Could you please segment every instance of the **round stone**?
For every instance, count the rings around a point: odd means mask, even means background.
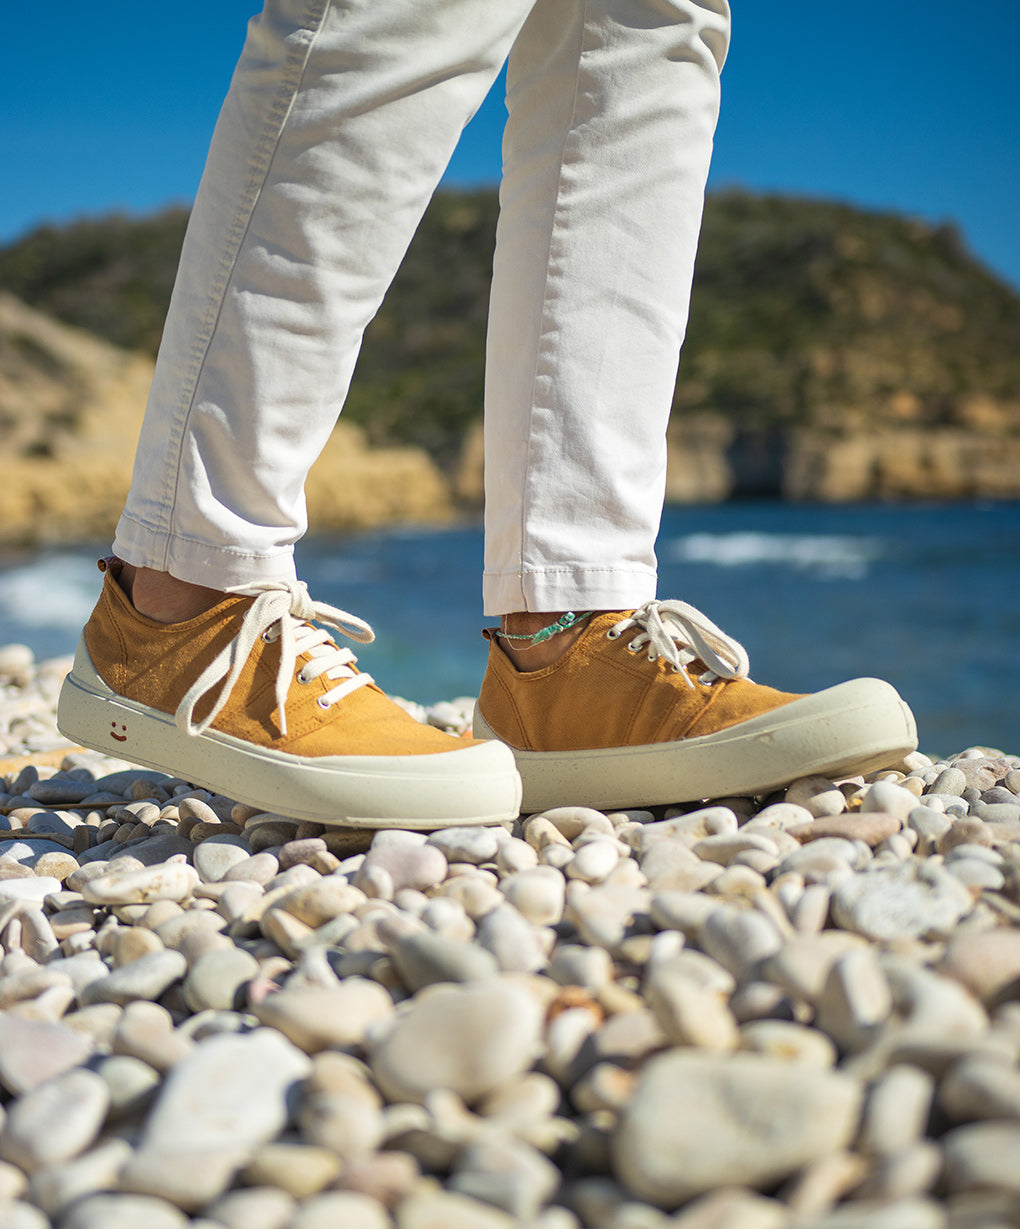
[[[391,953],[395,965],[404,983],[412,992],[437,982],[468,982],[495,975],[500,970],[497,960],[491,952],[470,943],[452,940],[431,931],[424,931],[408,935],[401,939]]]
[[[310,1072],[310,1060],[277,1032],[266,1028],[243,1034],[221,1034],[206,1038],[172,1068],[146,1121],[139,1148],[121,1178],[122,1188],[136,1193],[154,1195],[186,1209],[197,1209],[223,1193],[240,1164],[260,1145],[277,1135],[288,1118],[291,1089]]]
[[[807,825],[798,825],[787,829],[790,835],[804,843],[826,838],[841,838],[852,841],[860,840],[873,848],[899,831],[901,827],[901,821],[898,817],[880,812],[862,812],[820,818]]]
[[[759,1019],[743,1024],[740,1029],[740,1048],[749,1052],[763,1054],[773,1058],[823,1069],[834,1068],[838,1056],[836,1048],[830,1038],[822,1031],[791,1021],[775,1019]]]
[[[110,1095],[111,1116],[129,1114],[144,1106],[152,1097],[160,1082],[160,1074],[152,1067],[138,1059],[128,1055],[114,1054],[102,1058],[95,1069],[107,1084]]]
[[[785,802],[803,807],[816,817],[838,815],[846,810],[846,799],[842,791],[828,777],[812,776],[793,782],[786,792]]]
[[[501,888],[506,901],[529,921],[536,925],[555,925],[562,920],[565,898],[565,883],[562,875],[552,867],[540,866],[509,875],[502,881]]]
[[[432,833],[428,838],[427,843],[438,848],[450,863],[467,863],[476,865],[491,862],[496,858],[500,843],[500,834],[505,835],[502,829],[479,827],[451,827]]]
[[[589,883],[601,882],[611,874],[619,862],[620,854],[615,841],[608,839],[594,839],[581,845],[566,868],[566,873],[569,878],[576,878]]]
[[[193,1012],[207,1010],[231,1010],[245,1004],[244,988],[259,972],[259,963],[247,952],[231,946],[226,948],[209,950],[199,956],[190,969],[184,981],[184,997]]]
[[[151,952],[115,970],[106,977],[92,981],[83,988],[80,997],[81,1004],[113,1003],[123,1005],[136,1000],[156,1000],[175,982],[183,978],[187,971],[187,961],[180,952],[164,949]]]
[[[288,1229],[336,1229],[340,1225],[346,1229],[389,1229],[392,1222],[387,1212],[378,1202],[364,1194],[348,1191],[335,1191],[318,1194],[304,1201],[288,1225]]]
[[[940,970],[968,987],[984,1002],[988,1003],[1020,982],[1020,931],[1012,927],[976,932],[964,931],[952,936],[940,965]]]
[[[988,1119],[1020,1119],[1020,1072],[1011,1064],[1000,1059],[978,1055],[963,1056],[942,1079],[939,1089],[939,1102],[951,1119],[958,1122]]]
[[[525,987],[513,981],[496,978],[463,986],[438,985],[419,995],[379,1042],[371,1046],[370,1061],[377,1083],[389,1100],[420,1102],[433,1089],[449,1088],[469,1103],[526,1072],[538,1051],[543,1015],[542,1004]]]
[[[276,1029],[307,1054],[314,1054],[327,1049],[362,1044],[369,1029],[393,1014],[393,1004],[389,994],[381,985],[365,978],[347,977],[343,982],[331,987],[308,986],[288,988],[268,995],[250,1008],[262,1023]]]
[[[870,786],[863,795],[861,805],[861,812],[884,812],[904,820],[917,805],[917,798],[912,792],[893,782],[887,781],[879,781]]]
[[[764,914],[723,904],[709,914],[700,930],[698,938],[701,949],[739,978],[749,972],[760,962],[775,954],[782,946],[782,938],[775,926]]]
[[[195,869],[204,883],[218,882],[234,867],[249,861],[252,852],[248,843],[242,836],[226,834],[218,834],[201,841],[196,845],[192,856]]]
[[[716,1056],[678,1050],[656,1056],[645,1065],[629,1103],[624,1107],[613,1140],[614,1167],[621,1182],[636,1197],[668,1210],[717,1187],[736,1185],[765,1189],[814,1161],[849,1146],[856,1130],[862,1091],[857,1081],[844,1073],[798,1065],[751,1053]]]
[[[366,882],[371,883],[374,872],[383,872],[389,879],[393,891],[410,887],[424,892],[442,882],[448,869],[447,859],[435,844],[427,844],[423,836],[422,841],[380,841],[378,834],[354,878],[355,886],[365,889]],[[424,834],[391,833],[390,836],[419,836]]]
[[[505,902],[485,914],[477,923],[477,941],[484,950],[492,953],[501,969],[506,972],[534,972],[544,968],[547,959],[546,950],[535,927],[511,904]]]
[[[916,1144],[925,1134],[934,1092],[934,1080],[929,1073],[908,1063],[894,1065],[881,1074],[868,1090],[856,1147],[867,1155],[892,1156]]]
[[[297,1206],[293,1197],[282,1190],[269,1186],[254,1186],[230,1191],[204,1210],[213,1223],[226,1229],[283,1229],[287,1225]]]
[[[184,861],[164,863],[136,869],[122,869],[112,862],[108,873],[82,884],[80,891],[86,902],[99,905],[120,905],[151,902],[161,900],[181,901],[189,897],[200,882],[198,872]]]
[[[878,941],[892,941],[897,939],[947,936],[974,905],[966,886],[940,866],[923,861],[912,862],[878,866],[867,872],[845,877],[835,885],[832,898],[832,915],[839,926]]]
[[[950,1131],[942,1138],[944,1161],[943,1181],[950,1192],[973,1191],[989,1191],[1020,1192],[1020,1168],[1017,1164],[1017,1158],[1020,1153],[1020,1121],[991,1121],[969,1124]]]
[[[92,1143],[104,1122],[110,1102],[109,1087],[100,1076],[86,1069],[75,1069],[36,1087],[11,1106],[0,1139],[0,1157],[17,1165],[29,1175],[41,1167],[57,1164],[77,1155]]]
[[[21,1018],[6,1011],[0,1011],[0,1084],[18,1096],[85,1062],[96,1046],[93,1036],[50,1021]]]
[[[681,1046],[697,1046],[707,1050],[722,1051],[735,1049],[739,1041],[737,1024],[723,997],[685,975],[682,969],[667,960],[653,968],[646,984],[645,997],[663,1031],[673,1044]]]
[[[73,1205],[61,1220],[61,1229],[138,1229],[141,1225],[148,1229],[186,1229],[189,1219],[177,1208],[163,1200],[146,1196],[117,1193],[104,1193],[87,1196]]]

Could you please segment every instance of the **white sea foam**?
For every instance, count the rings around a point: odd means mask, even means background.
[[[822,578],[843,579],[859,579],[866,575],[869,565],[884,553],[882,541],[874,538],[843,535],[822,535],[767,533],[745,531],[726,533],[697,533],[674,539],[660,546],[660,555],[672,562],[704,563],[724,567],[759,565],[782,566],[813,573]]]
[[[100,583],[94,556],[81,553],[61,552],[43,555],[29,563],[0,574],[0,620],[9,627],[45,628],[77,630],[86,622],[98,595]]]

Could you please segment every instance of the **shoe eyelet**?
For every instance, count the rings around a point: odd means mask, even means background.
[[[331,706],[329,702],[323,697],[319,697],[316,701],[317,706],[324,711],[328,710]]]
[[[612,640],[618,639],[622,633],[614,627],[609,629],[606,633],[606,638]]]
[[[626,643],[626,650],[631,653],[635,653],[639,651],[636,646],[634,641]]]
[[[295,678],[296,682],[303,685],[308,685],[312,680],[305,676],[303,669],[297,671]]]

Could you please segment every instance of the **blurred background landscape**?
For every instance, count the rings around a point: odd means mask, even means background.
[[[753,497],[827,502],[884,499],[1018,499],[1020,486],[1020,294],[972,257],[956,228],[835,203],[731,190],[709,196],[697,266],[691,321],[675,392],[667,499],[685,504]],[[0,522],[8,546],[109,535],[125,495],[138,424],[175,272],[188,212],[177,207],[141,219],[117,215],[40,228],[0,250],[0,442],[19,479],[0,487]],[[358,528],[400,520],[437,521],[478,510],[481,503],[481,418],[485,324],[497,205],[495,189],[445,190],[435,197],[379,314],[368,328],[357,372],[337,433],[309,481],[310,522],[318,531]]]

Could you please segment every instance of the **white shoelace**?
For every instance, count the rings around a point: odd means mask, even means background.
[[[610,628],[607,635],[614,640],[635,626],[641,630],[628,644],[628,649],[634,653],[647,646],[649,660],[654,661],[661,656],[678,672],[683,675],[688,686],[693,689],[694,685],[685,667],[698,660],[709,668],[698,680],[707,685],[719,679],[747,678],[749,669],[748,656],[743,646],[727,635],[702,613],[689,604],[674,600],[650,601]]]
[[[281,734],[287,735],[286,700],[299,654],[308,653],[311,657],[296,674],[299,682],[307,683],[323,675],[339,683],[316,701],[325,709],[373,680],[370,675],[352,670],[356,658],[350,649],[337,647],[326,630],[310,625],[311,620],[320,621],[359,643],[370,643],[375,636],[367,622],[332,606],[311,600],[304,582],[278,581],[229,588],[226,592],[256,598],[243,618],[238,634],[201,674],[175,711],[176,726],[194,736],[207,730],[222,710],[259,637],[270,643],[280,640],[280,656],[275,688]],[[210,712],[199,723],[192,720],[197,703],[225,678]]]

